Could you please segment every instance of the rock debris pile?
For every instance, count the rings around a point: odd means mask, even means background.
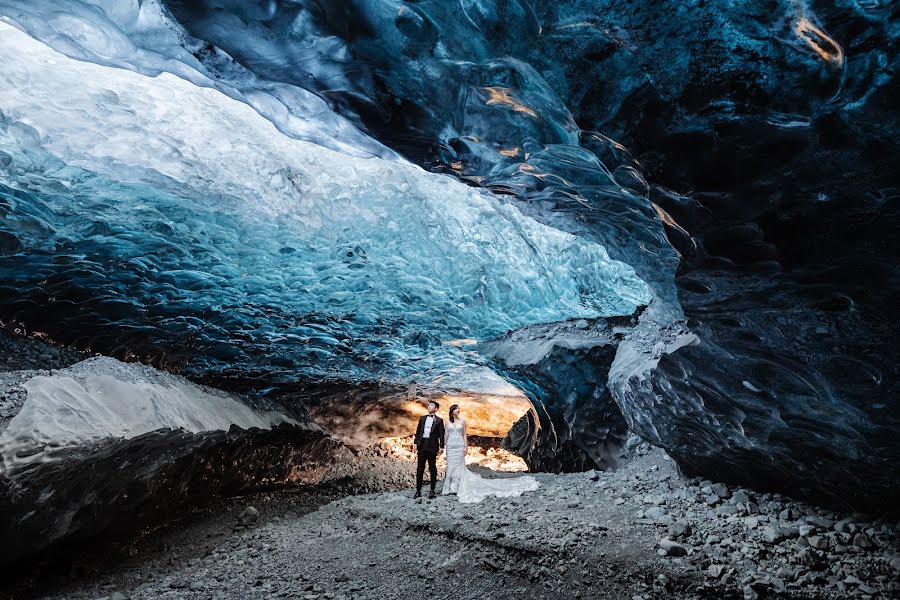
[[[641,445],[618,472],[558,475],[538,474],[540,489],[516,499],[488,499],[478,505],[459,504],[452,496],[414,502],[410,490],[347,496],[311,512],[296,509],[287,493],[272,495],[235,499],[224,512],[169,535],[184,541],[166,545],[166,551],[149,561],[138,543],[136,557],[86,581],[71,582],[45,597],[81,600],[101,598],[198,598],[224,600],[251,598],[287,598],[349,600],[407,598],[431,590],[443,590],[460,598],[609,598],[627,600],[659,598],[801,598],[805,599],[892,598],[900,593],[897,524],[861,515],[844,514],[817,508],[773,494],[764,494],[703,480],[681,478],[664,452]],[[350,478],[338,494],[353,491]]]

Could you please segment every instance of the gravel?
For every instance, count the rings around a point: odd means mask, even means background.
[[[88,577],[38,578],[36,597],[81,600],[110,597],[114,591],[131,599],[196,598],[228,600],[241,598],[378,599],[408,598],[427,593],[465,598],[719,598],[891,598],[900,595],[897,524],[866,516],[835,513],[780,496],[727,486],[729,498],[739,498],[733,514],[709,509],[704,490],[713,482],[681,478],[661,450],[644,447],[615,473],[550,475],[537,474],[541,489],[514,499],[490,498],[477,505],[460,504],[451,496],[414,503],[411,490],[352,495],[349,487],[271,493],[227,499],[225,506],[152,535],[123,551],[129,558],[103,559]],[[646,516],[672,518],[666,525]],[[293,502],[300,497],[308,498],[305,507]],[[411,472],[414,465],[397,463]]]
[[[88,600],[281,598],[387,600],[427,594],[437,597],[490,598],[738,598],[900,598],[900,526],[878,517],[832,511],[771,494],[701,479],[681,477],[666,453],[632,438],[627,446],[633,455],[619,471],[537,476],[541,489],[516,499],[489,498],[478,505],[459,504],[452,496],[414,502],[408,488],[412,484],[414,465],[406,461],[360,455],[353,464],[333,466],[329,485],[221,499],[206,509],[124,547],[99,545],[61,565],[57,562],[37,563],[1,585],[0,597]],[[25,400],[18,387],[31,376],[73,364],[87,356],[68,351],[46,352],[47,345],[0,334],[0,419],[11,419]]]
[[[34,376],[51,374],[53,370],[64,368],[88,358],[90,354],[53,346],[39,340],[19,337],[0,329],[0,429],[4,428],[11,419],[20,411],[25,400],[25,390],[21,385]]]

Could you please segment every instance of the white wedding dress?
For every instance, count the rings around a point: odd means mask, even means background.
[[[464,421],[458,420],[454,423],[447,423],[446,457],[447,465],[446,474],[442,491],[442,495],[456,493],[459,501],[466,503],[476,503],[491,495],[502,497],[518,496],[525,492],[536,490],[539,486],[537,480],[531,476],[497,479],[485,479],[468,469],[465,464]]]

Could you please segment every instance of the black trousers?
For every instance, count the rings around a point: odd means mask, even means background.
[[[436,468],[437,449],[419,448],[417,456],[416,490],[420,493],[423,483],[423,478],[426,461],[428,463],[430,478],[430,490],[434,493],[437,477],[437,466]]]

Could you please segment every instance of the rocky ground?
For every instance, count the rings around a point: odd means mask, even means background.
[[[633,600],[656,598],[900,598],[900,525],[864,515],[837,513],[778,496],[680,476],[668,455],[633,438],[628,445],[629,457],[616,472],[557,475],[536,474],[542,488],[516,499],[489,499],[477,505],[459,504],[452,496],[416,502],[412,499],[413,463],[408,439],[390,438],[325,473],[319,486],[224,498],[134,542],[98,544],[74,557],[38,560],[0,577],[0,599],[198,598],[209,599],[278,598],[388,600],[425,594],[466,598],[605,598]],[[62,350],[50,355],[45,344],[0,336],[0,383],[5,421],[21,408],[20,385],[31,375],[72,364],[84,356]],[[473,448],[473,461],[503,471],[521,468],[518,460],[495,447]],[[482,470],[486,476],[505,477],[517,474]]]
[[[353,487],[332,486],[225,499],[209,509],[129,546],[82,557],[61,571],[59,565],[47,565],[20,579],[6,595],[60,599],[243,598],[374,599],[407,598],[434,590],[449,590],[459,598],[610,598],[632,600],[656,598],[891,598],[900,595],[899,525],[859,515],[838,514],[770,494],[761,494],[707,481],[681,479],[663,452],[638,444],[631,459],[618,472],[560,475],[538,474],[541,489],[516,499],[489,499],[478,505],[459,504],[452,496],[416,502],[408,490],[346,496]]]
[[[18,337],[0,330],[0,429],[6,426],[9,421],[21,408],[25,400],[25,390],[21,385],[33,376],[50,374],[53,369],[65,368],[89,357],[90,354],[53,346],[38,340]]]

